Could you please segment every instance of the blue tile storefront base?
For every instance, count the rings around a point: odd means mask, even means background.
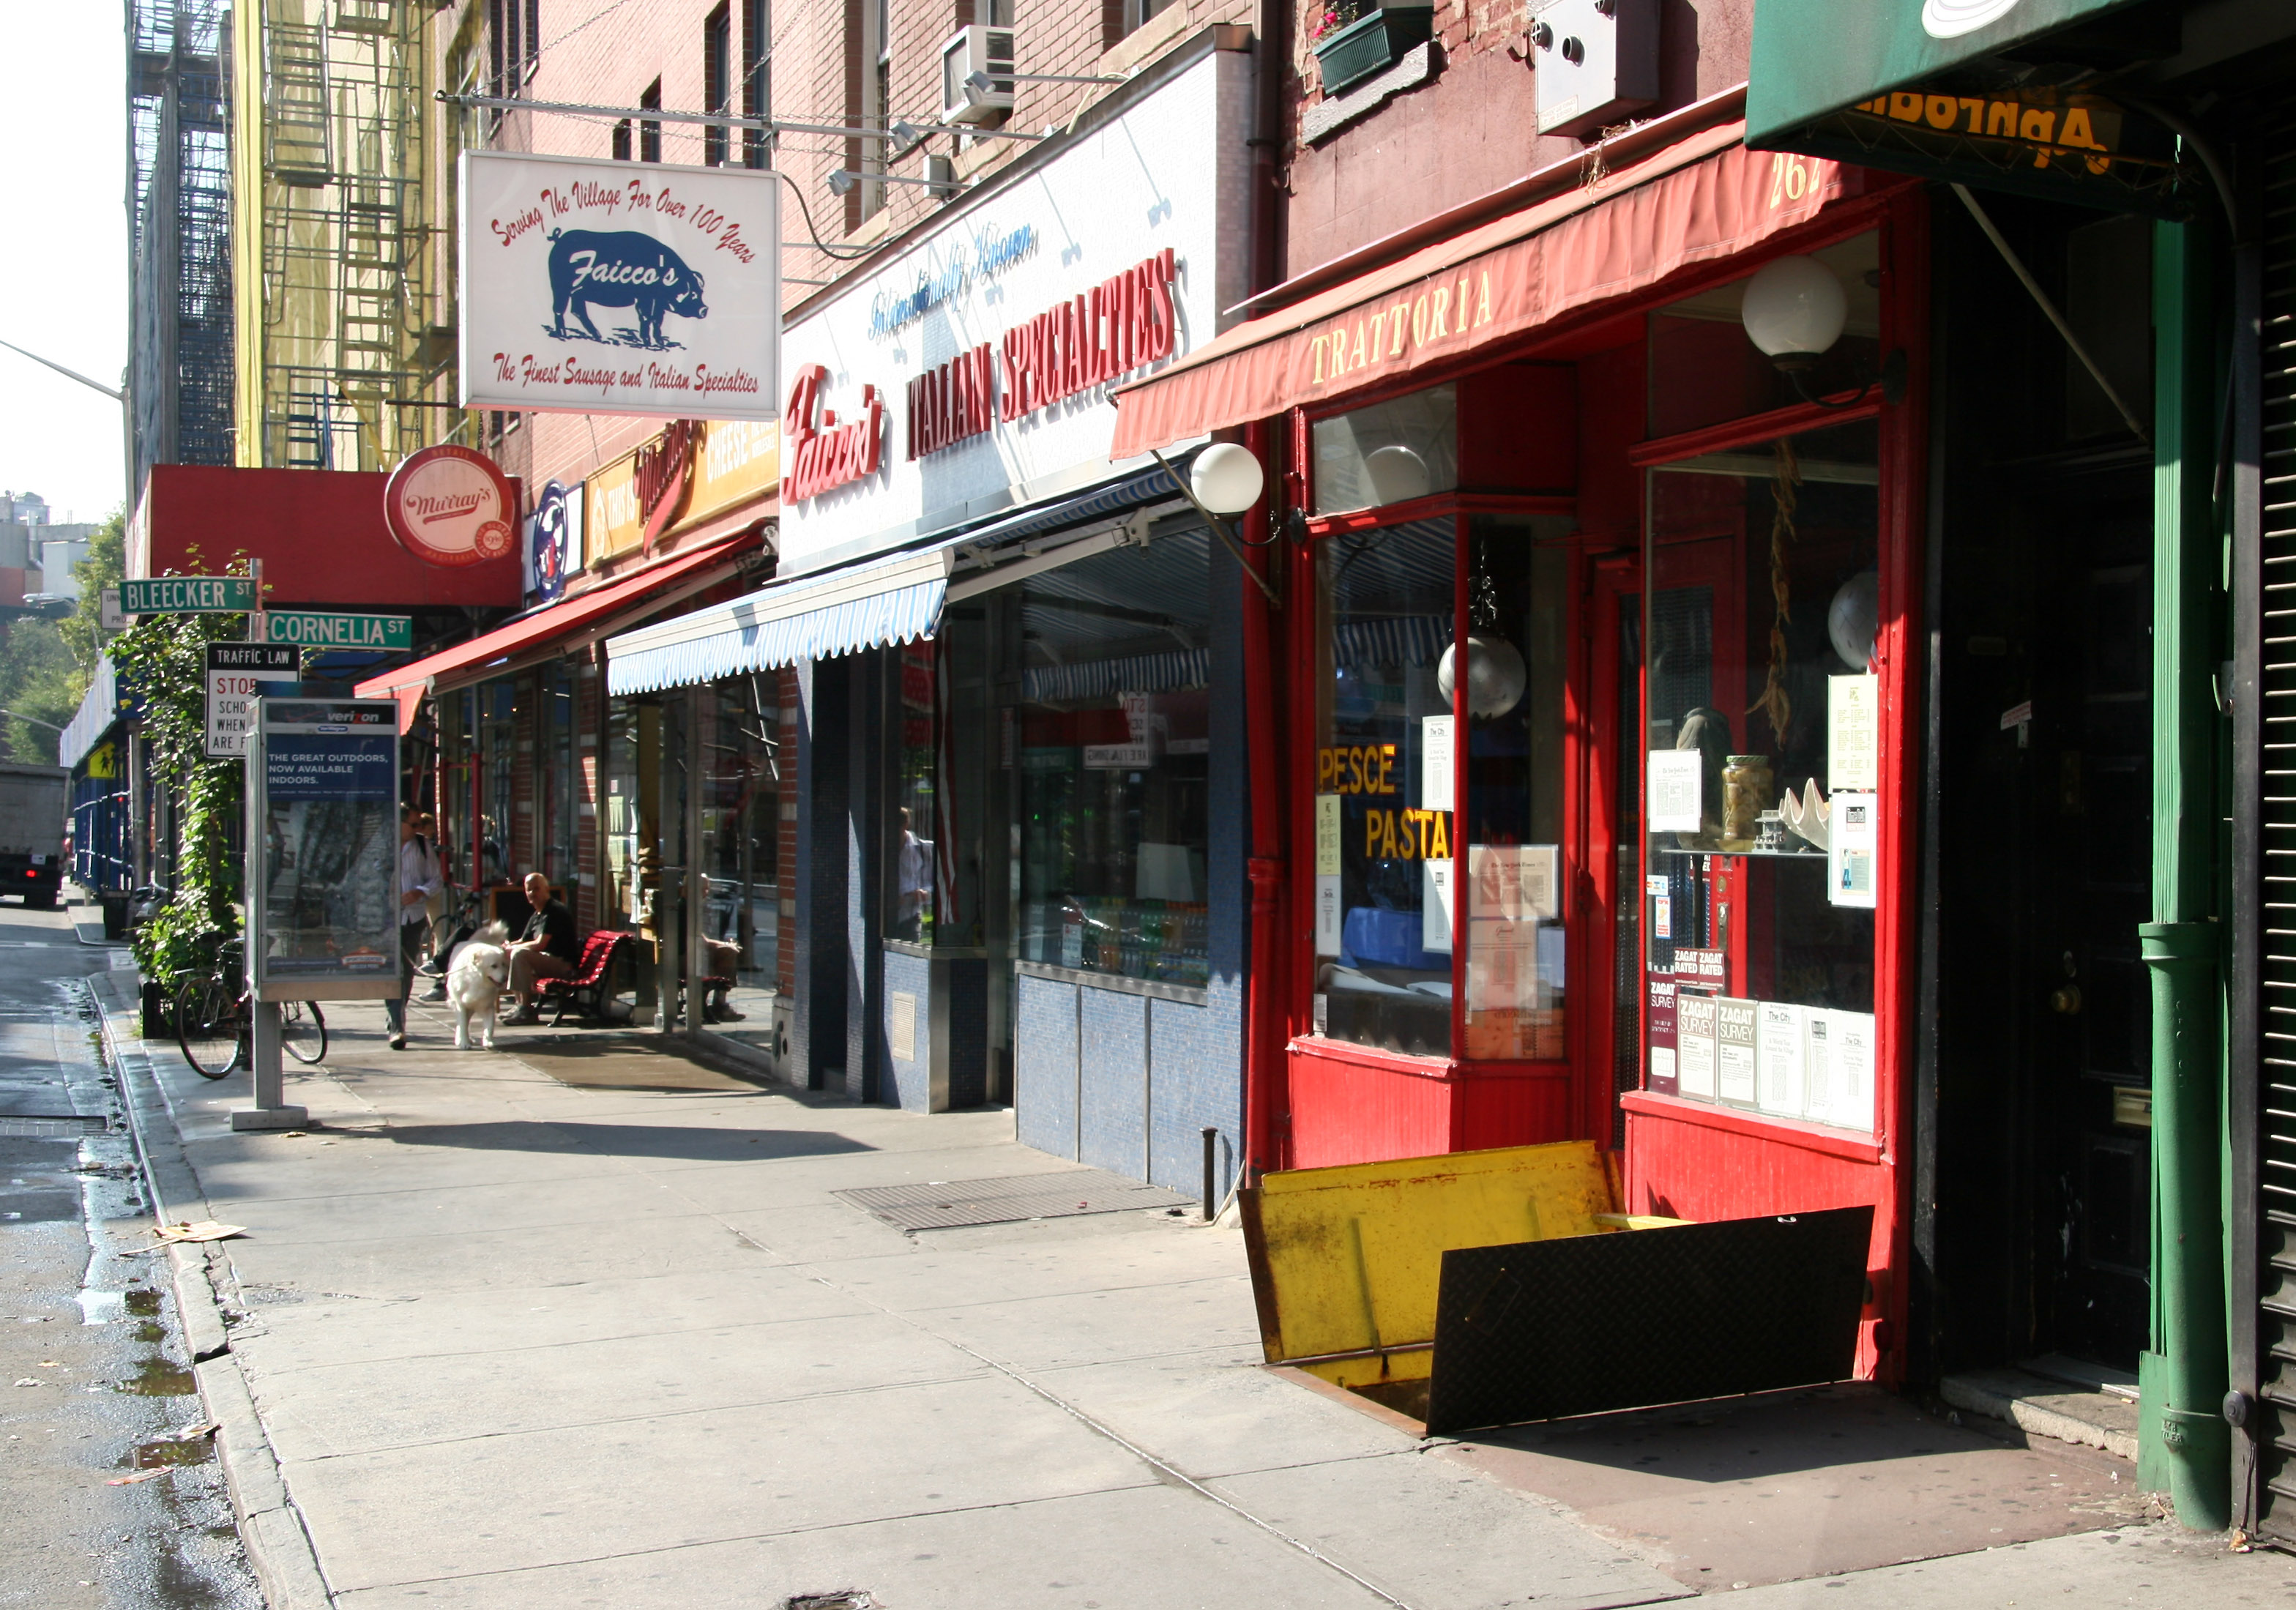
[[[987,1097],[986,995],[988,964],[980,956],[930,953],[915,948],[887,946],[884,954],[884,1026],[887,1047],[888,1103],[911,1112],[927,1113],[981,1105]]]
[[[1023,1145],[1193,1195],[1202,1187],[1202,1128],[1218,1129],[1215,1190],[1224,1195],[1233,1180],[1242,1105],[1241,986],[1223,980],[1208,990],[1142,988],[1127,981],[1024,963],[1019,969],[1015,1027],[1017,1136]]]

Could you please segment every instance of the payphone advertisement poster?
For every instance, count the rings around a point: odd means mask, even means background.
[[[258,999],[388,998],[399,990],[397,882],[398,769],[397,707],[392,701],[261,700],[250,759],[250,948]]]

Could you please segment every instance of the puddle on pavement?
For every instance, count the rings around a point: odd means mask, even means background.
[[[201,1436],[189,1439],[168,1439],[139,1444],[134,1452],[134,1469],[192,1466],[210,1463],[214,1458],[214,1444],[212,1437]]]
[[[153,1396],[186,1396],[194,1394],[197,1390],[195,1378],[190,1370],[164,1357],[155,1356],[139,1360],[135,1377],[114,1383],[116,1390],[135,1395]]]
[[[140,1316],[155,1316],[160,1311],[161,1298],[158,1291],[135,1288],[128,1291],[124,1294],[124,1304],[127,1312]]]
[[[124,1318],[127,1311],[122,1293],[84,1288],[78,1293],[78,1300],[83,1311],[83,1323],[86,1325],[102,1325],[115,1322]]]
[[[148,1343],[156,1343],[164,1340],[166,1335],[165,1327],[158,1323],[147,1320],[139,1323],[133,1328],[131,1335],[134,1340]]]

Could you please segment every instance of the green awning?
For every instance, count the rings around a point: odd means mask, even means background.
[[[1813,122],[1890,91],[1915,84],[1978,58],[1997,54],[2047,32],[2135,4],[2136,0],[1757,0],[1747,103],[1747,144],[1763,149]]]

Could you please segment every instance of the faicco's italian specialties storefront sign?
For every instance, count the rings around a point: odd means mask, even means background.
[[[247,753],[249,953],[250,977],[258,1000],[387,998],[398,990],[398,713],[395,701],[259,699]]]
[[[706,168],[469,151],[460,156],[461,401],[464,407],[734,420],[775,418],[778,407],[780,180],[767,169]]]

